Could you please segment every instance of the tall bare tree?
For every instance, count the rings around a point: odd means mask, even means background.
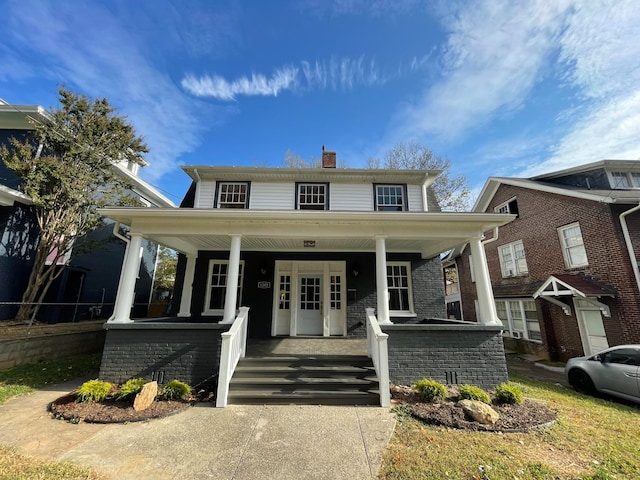
[[[433,183],[433,189],[441,209],[445,211],[468,211],[470,207],[470,191],[466,177],[460,174],[454,176],[451,172],[451,162],[447,159],[436,155],[427,147],[416,142],[399,142],[390,151],[386,153],[383,160],[372,158],[368,160],[368,168],[398,169],[428,169],[441,170],[442,172]]]
[[[68,263],[72,250],[77,248],[87,234],[102,224],[102,220],[97,211],[100,206],[131,203],[132,197],[125,193],[129,185],[113,166],[114,162],[143,162],[141,155],[149,150],[124,117],[117,115],[106,99],[91,99],[62,88],[58,91],[60,105],[42,120],[33,123],[34,132],[31,138],[21,142],[13,138],[8,145],[0,147],[0,159],[22,179],[21,190],[32,199],[40,232],[33,266],[16,319],[22,321],[33,320],[49,288]]]

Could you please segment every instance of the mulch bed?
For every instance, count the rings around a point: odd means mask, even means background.
[[[392,401],[394,405],[403,407],[410,412],[412,416],[428,424],[443,426],[450,428],[500,432],[524,432],[549,425],[557,419],[557,413],[541,403],[528,399],[521,405],[492,405],[492,408],[501,416],[494,425],[485,425],[474,421],[467,417],[461,407],[455,406],[459,399],[455,390],[450,388],[448,397],[444,401],[429,403],[422,402],[417,393],[409,386],[391,385]]]
[[[50,403],[49,410],[54,418],[62,419],[75,423],[83,422],[90,423],[125,423],[142,421],[167,416],[182,411],[197,402],[213,401],[211,393],[202,391],[197,395],[185,401],[175,401],[155,400],[147,409],[136,411],[133,407],[133,401],[117,401],[109,399],[99,403],[95,402],[76,402],[75,392],[70,393]]]

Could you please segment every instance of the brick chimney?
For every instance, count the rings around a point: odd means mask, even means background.
[[[325,148],[323,144],[322,149],[322,168],[336,168],[336,152],[329,151],[325,151]]]

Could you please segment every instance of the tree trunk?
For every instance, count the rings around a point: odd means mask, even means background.
[[[16,315],[15,320],[22,322],[32,321],[40,306],[35,300],[42,301],[52,283],[60,274],[54,275],[56,267],[55,261],[50,265],[45,264],[51,248],[50,244],[45,246],[45,242],[40,241],[37,248],[35,259],[28,281],[27,287],[23,295],[20,306]]]

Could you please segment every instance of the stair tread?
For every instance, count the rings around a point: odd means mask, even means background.
[[[319,355],[287,356],[245,357],[239,361],[229,386],[229,402],[234,403],[314,403],[347,405],[379,404],[379,381],[370,357],[358,355]]]
[[[362,391],[358,390],[347,390],[343,391],[337,390],[324,390],[320,391],[314,390],[296,390],[292,391],[253,390],[239,390],[229,391],[229,398],[250,397],[307,397],[348,397],[379,396],[379,390]]]

